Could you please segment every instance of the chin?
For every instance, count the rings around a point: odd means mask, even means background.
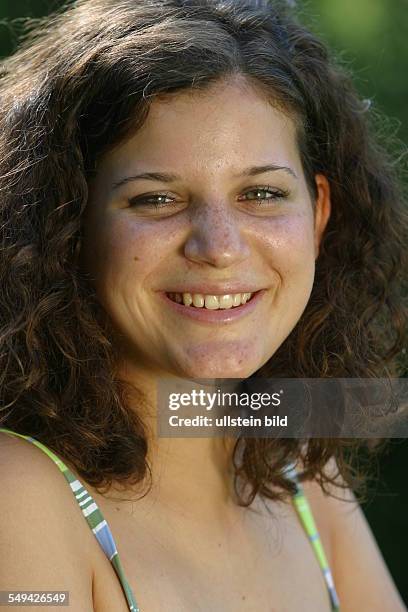
[[[261,339],[254,333],[250,339],[244,336],[229,338],[213,338],[209,337],[205,340],[192,340],[182,346],[178,346],[174,356],[174,364],[178,370],[182,370],[191,377],[204,378],[241,378],[248,377],[260,367],[265,362],[265,346]]]
[[[210,364],[204,365],[200,364],[194,367],[191,363],[189,367],[183,368],[179,374],[182,378],[207,379],[238,378],[242,379],[250,376],[262,366],[258,365],[251,367],[247,362],[239,366],[235,365],[230,367],[223,365]]]

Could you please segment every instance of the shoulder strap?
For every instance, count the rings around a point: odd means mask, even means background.
[[[119,557],[114,539],[108,525],[95,501],[81,482],[58,456],[42,443],[29,436],[24,435],[5,428],[0,428],[0,432],[19,437],[31,442],[51,458],[60,470],[69,484],[82,513],[104,552],[113,566],[122,586],[131,612],[141,612],[127,580]],[[327,585],[333,612],[340,612],[339,601],[332,575],[315,523],[312,512],[297,474],[295,464],[291,463],[287,466],[285,473],[296,486],[296,491],[292,499],[293,503],[301,522],[310,541],[324,576]]]
[[[291,462],[285,471],[287,475],[296,487],[296,492],[292,498],[292,502],[295,508],[306,533],[310,541],[324,576],[328,590],[331,602],[333,612],[340,612],[340,606],[332,575],[324,550],[314,519],[310,506],[305,495],[304,490],[299,480],[295,465]]]
[[[120,581],[126,597],[130,611],[135,612],[140,612],[139,608],[126,578],[110,528],[97,504],[82,483],[56,454],[43,444],[30,436],[24,435],[5,428],[0,428],[0,432],[22,438],[30,442],[39,448],[52,459],[62,473],[68,483],[83,514],[90,528],[94,534],[105,554],[111,563]]]

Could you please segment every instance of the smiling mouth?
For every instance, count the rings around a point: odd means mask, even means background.
[[[184,293],[166,292],[167,297],[172,301],[188,308],[192,308],[206,310],[222,310],[239,309],[247,303],[251,301],[259,292],[259,291],[251,293],[229,294],[221,296],[198,294]]]

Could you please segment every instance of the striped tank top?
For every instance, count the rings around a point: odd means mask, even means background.
[[[0,432],[20,437],[28,441],[38,447],[56,464],[68,483],[84,517],[102,549],[115,571],[122,587],[127,602],[128,608],[131,612],[141,612],[127,579],[118,553],[114,538],[108,525],[95,501],[81,482],[57,455],[42,443],[29,436],[20,434],[5,428],[0,428]],[[287,465],[286,474],[296,486],[296,491],[292,498],[292,502],[310,542],[324,577],[330,599],[332,612],[340,612],[339,602],[332,575],[314,520],[312,513],[301,484],[298,479],[296,470],[293,465]]]

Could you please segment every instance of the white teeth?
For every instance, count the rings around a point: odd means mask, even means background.
[[[182,294],[174,294],[181,300],[179,301],[185,305],[185,306],[189,306],[193,303],[193,299],[191,295],[192,294],[186,293]]]
[[[195,294],[192,296],[192,300],[193,306],[198,307],[203,307],[205,302],[205,297],[201,294]],[[184,302],[184,295],[186,294],[183,294],[183,304]]]
[[[233,295],[220,295],[220,298],[219,296],[218,300],[220,304],[220,308],[232,308],[233,303],[232,296]],[[238,305],[239,307],[239,303],[238,301]]]
[[[209,310],[216,310],[220,307],[220,303],[216,295],[206,295],[205,298],[205,307]]]
[[[185,305],[186,306],[190,306],[192,305],[197,308],[204,308],[213,310],[220,309],[227,309],[245,304],[251,297],[252,293],[227,294],[222,296],[198,294],[192,294],[187,292],[182,294],[178,293],[169,293],[168,295],[172,300]]]

